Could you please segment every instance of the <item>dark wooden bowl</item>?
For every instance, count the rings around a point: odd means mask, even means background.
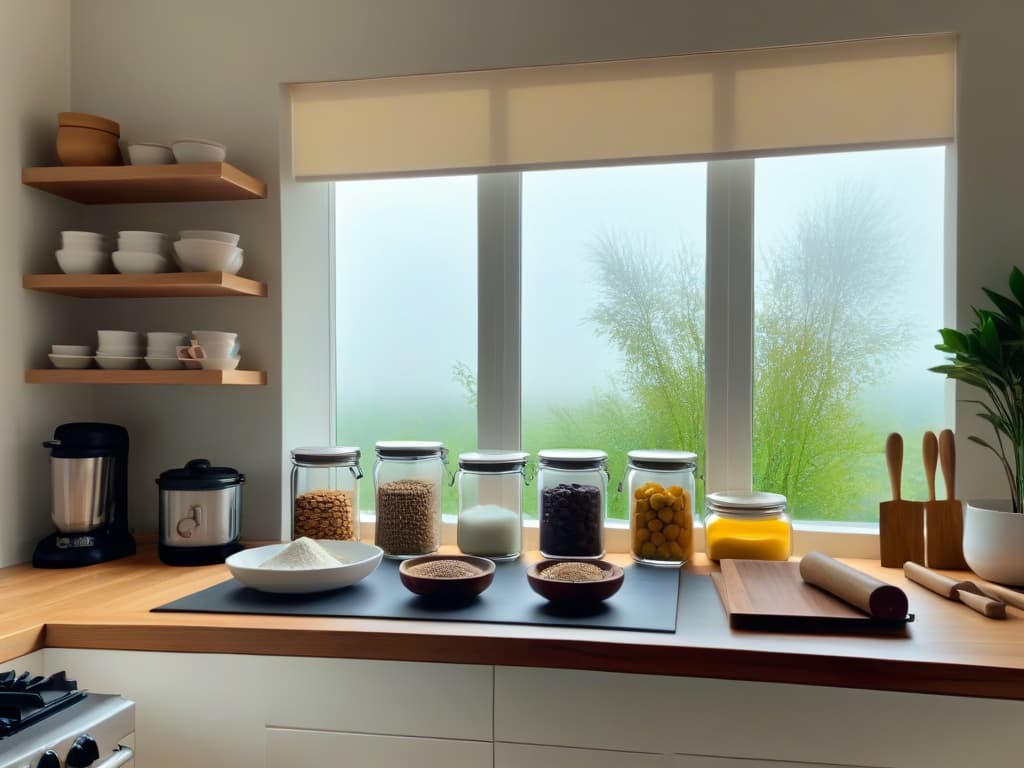
[[[533,590],[550,601],[557,603],[596,603],[607,599],[613,595],[621,588],[625,574],[621,567],[603,560],[577,560],[595,565],[608,573],[601,581],[575,582],[560,581],[545,579],[540,575],[545,569],[557,563],[571,561],[566,559],[540,561],[527,569],[527,578]]]
[[[488,588],[493,580],[495,572],[495,563],[489,559],[466,555],[427,555],[403,561],[398,568],[401,581],[405,587],[414,593],[433,600],[462,601],[472,599]],[[419,564],[439,560],[458,560],[479,568],[483,572],[478,575],[461,578],[436,578],[413,575],[407,570]]]

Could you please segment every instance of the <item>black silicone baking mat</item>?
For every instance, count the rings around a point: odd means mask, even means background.
[[[307,595],[280,595],[264,593],[246,587],[233,579],[153,609],[157,612],[184,612],[432,620],[567,626],[639,631],[675,632],[680,573],[679,569],[636,566],[626,567],[623,585],[617,594],[599,605],[574,610],[558,608],[530,589],[525,572],[528,564],[521,562],[498,564],[493,583],[483,594],[467,605],[457,606],[433,604],[409,592],[399,581],[398,562],[385,560],[375,572],[359,583],[336,591]]]

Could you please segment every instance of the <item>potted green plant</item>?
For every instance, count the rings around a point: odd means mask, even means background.
[[[965,400],[981,408],[977,415],[991,426],[995,436],[991,441],[973,434],[967,439],[995,453],[1005,473],[1010,491],[1009,499],[970,500],[965,504],[963,549],[966,561],[980,577],[1006,584],[1024,585],[1024,436],[1024,272],[1015,266],[1009,277],[1009,296],[983,288],[995,309],[974,309],[975,323],[966,333],[947,328],[941,329],[942,343],[935,348],[949,355],[947,363],[930,369],[982,392],[985,398]]]

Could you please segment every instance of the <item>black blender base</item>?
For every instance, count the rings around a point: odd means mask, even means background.
[[[53,569],[73,568],[92,565],[132,555],[136,552],[135,541],[129,532],[106,530],[85,534],[52,534],[40,541],[35,550],[32,562],[34,567]],[[58,546],[58,540],[72,544],[84,544],[81,546]]]
[[[177,547],[159,544],[159,559],[166,564],[176,566],[191,566],[223,563],[227,557],[243,549],[242,545],[236,541],[227,544],[196,547]]]

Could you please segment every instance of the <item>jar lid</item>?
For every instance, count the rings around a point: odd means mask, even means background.
[[[482,450],[460,453],[458,457],[460,468],[484,472],[490,471],[495,472],[510,471],[523,468],[529,458],[529,453],[521,451],[509,451],[484,449]]]
[[[769,492],[747,491],[725,491],[706,494],[705,499],[707,507],[720,508],[734,514],[758,515],[765,513],[774,513],[785,509],[787,500],[784,495]]]
[[[349,446],[334,446],[330,447],[307,447],[292,449],[291,454],[292,460],[299,464],[333,466],[350,466],[358,463],[361,453],[359,447]]]
[[[416,458],[433,457],[437,456],[443,458],[446,454],[444,443],[440,441],[378,441],[375,445],[377,457]]]
[[[239,485],[245,481],[245,477],[235,469],[228,467],[213,467],[207,459],[195,459],[190,461],[183,467],[164,471],[156,481],[161,490],[216,490]]]
[[[546,449],[538,451],[538,461],[544,467],[570,469],[595,468],[602,468],[606,465],[608,456],[605,451],[593,449]]]
[[[638,449],[629,451],[627,455],[630,464],[640,468],[657,469],[672,469],[695,468],[697,463],[697,454],[689,451],[658,449]]]

